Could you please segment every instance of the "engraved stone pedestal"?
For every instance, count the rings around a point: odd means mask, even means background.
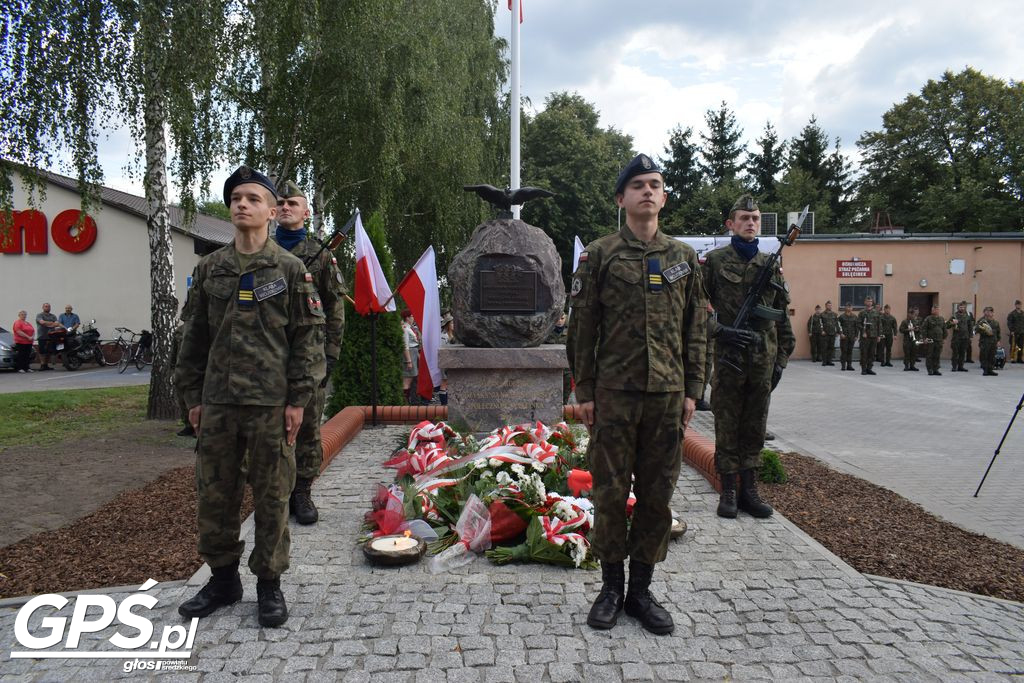
[[[488,432],[503,425],[539,421],[551,426],[563,420],[562,376],[567,364],[565,345],[546,344],[532,348],[476,348],[459,345],[442,346],[439,351],[439,365],[447,372],[448,390],[448,422],[457,429],[480,433]]]

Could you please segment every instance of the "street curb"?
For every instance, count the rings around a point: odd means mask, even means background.
[[[941,594],[992,602],[1016,609],[1024,609],[1024,602],[1020,602],[992,596],[982,595],[945,587],[928,584],[924,584],[906,580],[880,576],[866,573],[861,575],[874,583],[890,583],[902,586],[921,589],[932,594]]]
[[[69,598],[93,594],[128,593],[139,591],[139,584],[98,588],[56,593],[58,595]],[[0,599],[0,608],[18,607],[22,606],[32,599],[41,594],[24,595]],[[157,588],[174,588],[186,585],[188,580],[180,579],[176,580],[159,582]]]

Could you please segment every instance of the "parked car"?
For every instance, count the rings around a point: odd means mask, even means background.
[[[15,366],[15,346],[13,338],[13,333],[0,326],[0,369],[9,369],[13,370]],[[29,361],[33,363],[37,362],[36,348],[34,344]]]

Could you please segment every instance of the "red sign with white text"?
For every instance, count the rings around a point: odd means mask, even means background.
[[[836,265],[836,278],[870,278],[872,275],[872,260],[837,260]]]

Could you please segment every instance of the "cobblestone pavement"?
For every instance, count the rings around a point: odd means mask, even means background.
[[[1018,415],[978,497],[972,497],[1024,391],[1024,365],[1010,364],[996,377],[983,377],[977,363],[968,366],[970,373],[952,373],[944,359],[941,377],[903,371],[901,360],[894,369],[875,366],[876,376],[865,376],[803,361],[791,362],[773,396],[768,426],[779,438],[775,446],[812,455],[839,469],[885,487],[962,527],[1024,548],[1024,526],[1020,519],[1020,502],[1024,497],[1024,414]],[[699,428],[714,427],[702,422]]]
[[[497,567],[481,560],[447,575],[430,575],[425,563],[398,569],[371,568],[354,542],[373,485],[387,476],[379,463],[406,435],[403,427],[364,430],[335,460],[314,489],[322,520],[313,527],[293,526],[293,564],[283,581],[292,616],[283,629],[258,629],[255,618],[254,581],[246,575],[244,601],[199,622],[194,648],[195,673],[150,675],[161,680],[248,681],[434,681],[801,680],[957,681],[1004,680],[1024,672],[1024,605],[859,575],[780,516],[758,522],[747,516],[728,521],[714,516],[717,497],[702,477],[684,466],[674,505],[691,527],[657,571],[653,590],[677,618],[673,636],[651,636],[625,615],[613,631],[593,631],[582,622],[599,585],[599,573],[538,566]],[[106,680],[140,675],[123,673],[121,660],[9,660],[11,649],[24,650],[14,640],[15,607],[0,609],[0,676],[5,680]],[[166,626],[182,623],[174,609],[195,587],[153,588],[160,602],[152,617],[158,634]],[[83,635],[81,649],[109,649],[110,628]],[[44,636],[41,611],[29,622],[33,635]]]

